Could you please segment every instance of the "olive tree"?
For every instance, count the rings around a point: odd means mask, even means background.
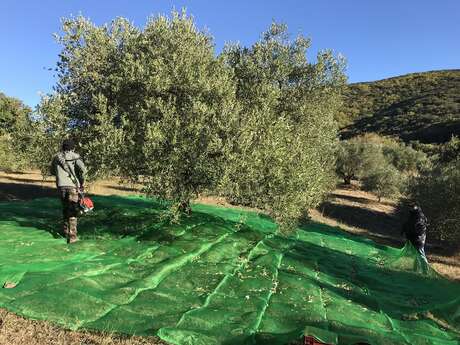
[[[387,161],[385,157],[381,154],[381,165],[375,166],[362,177],[362,189],[376,194],[380,203],[382,197],[385,197],[394,199],[399,197],[404,191],[407,181],[406,175],[402,174],[397,168]]]
[[[172,17],[160,16],[150,18],[143,30],[135,27],[125,19],[119,18],[106,25],[97,26],[82,16],[63,20],[63,33],[56,38],[62,46],[57,69],[59,79],[54,93],[44,104],[41,120],[45,128],[51,118],[63,128],[60,132],[52,130],[53,135],[75,137],[81,144],[81,150],[93,176],[117,174],[143,184],[148,195],[169,199],[183,209],[188,209],[190,200],[202,192],[213,189],[222,173],[229,141],[229,130],[232,126],[235,106],[235,89],[230,68],[224,64],[222,59],[215,56],[212,38],[207,33],[196,28],[192,18],[183,13],[173,12]]]
[[[369,171],[374,170],[377,166],[381,164],[381,159],[383,159],[381,145],[367,141],[365,137],[356,137],[351,139],[342,141],[340,142],[337,154],[336,167],[337,176],[341,177],[346,185],[350,185],[353,179],[360,179],[366,175]]]
[[[402,173],[412,176],[416,175],[422,170],[429,167],[430,163],[428,157],[424,152],[416,150],[411,146],[399,141],[393,140],[389,140],[382,146],[383,153],[395,168]]]
[[[225,174],[221,182],[221,192],[235,202],[253,206],[268,211],[281,226],[282,231],[291,229],[306,210],[317,205],[329,189],[333,187],[333,169],[335,162],[337,127],[333,117],[340,105],[340,92],[345,80],[343,72],[344,65],[342,59],[337,59],[328,51],[320,52],[315,63],[307,61],[306,52],[310,44],[309,40],[301,36],[291,41],[285,25],[273,24],[260,40],[249,48],[236,45],[228,45],[222,55],[233,70],[238,102],[241,108],[238,113],[237,124]]]
[[[143,183],[148,194],[175,201],[176,206],[183,210],[189,210],[189,201],[201,193],[215,189],[225,167],[230,138],[230,131],[233,127],[235,111],[235,88],[230,69],[225,65],[222,59],[215,57],[212,38],[206,33],[198,30],[191,19],[184,14],[175,13],[171,19],[159,16],[149,21],[144,31],[128,50],[128,55],[123,64],[122,69],[127,90],[132,86],[138,90],[123,117],[124,138],[125,148],[121,155],[122,159],[121,172],[128,176]]]

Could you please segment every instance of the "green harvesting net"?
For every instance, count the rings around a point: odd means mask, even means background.
[[[58,200],[43,199],[26,202],[0,203],[0,283],[17,283],[16,288],[0,289],[0,306],[28,318],[48,320],[71,329],[84,328],[140,335],[155,335],[172,344],[285,344],[309,334],[331,344],[421,344],[458,345],[460,336],[460,285],[443,278],[421,262],[411,246],[399,249],[379,245],[369,240],[326,226],[313,223],[300,228],[289,238],[278,236],[273,222],[265,216],[243,211],[195,204],[193,215],[178,225],[167,225],[162,220],[163,204],[143,198],[95,197],[97,211],[81,220],[79,228],[82,241],[70,246],[53,233],[59,229],[60,205]]]

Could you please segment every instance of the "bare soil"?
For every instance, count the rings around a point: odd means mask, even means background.
[[[133,336],[125,337],[119,335],[98,333],[83,331],[76,332],[63,329],[43,321],[36,321],[22,318],[11,313],[3,309],[0,309],[0,344],[3,345],[166,345],[166,343],[154,337],[137,337]]]

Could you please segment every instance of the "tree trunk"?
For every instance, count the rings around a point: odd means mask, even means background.
[[[184,213],[188,215],[190,215],[192,211],[191,209],[190,202],[189,200],[183,200],[185,201],[181,201],[179,205],[179,210]]]

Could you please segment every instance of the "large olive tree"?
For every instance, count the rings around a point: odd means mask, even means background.
[[[80,149],[93,175],[118,174],[145,185],[145,191],[150,195],[172,200],[183,209],[188,209],[190,200],[203,191],[212,190],[222,174],[236,106],[234,81],[231,76],[231,69],[215,56],[212,38],[206,33],[197,29],[192,19],[183,13],[174,12],[170,18],[164,16],[152,17],[141,31],[120,17],[108,25],[98,26],[82,17],[63,20],[63,33],[57,38],[62,47],[57,68],[58,82],[55,89],[56,93],[44,100],[40,117],[45,128],[42,132],[55,136],[75,136],[81,144]]]
[[[291,41],[285,25],[273,24],[259,41],[249,48],[234,45],[228,46],[222,54],[228,65],[234,70],[234,79],[237,86],[237,96],[241,109],[239,113],[232,149],[221,186],[222,193],[236,202],[246,204],[266,210],[276,219],[283,229],[290,229],[308,208],[314,207],[320,202],[327,191],[334,186],[333,181],[337,131],[334,116],[340,105],[340,92],[345,80],[343,72],[344,65],[342,60],[336,58],[328,51],[319,53],[316,62],[308,62],[306,53],[311,41],[301,36]]]

